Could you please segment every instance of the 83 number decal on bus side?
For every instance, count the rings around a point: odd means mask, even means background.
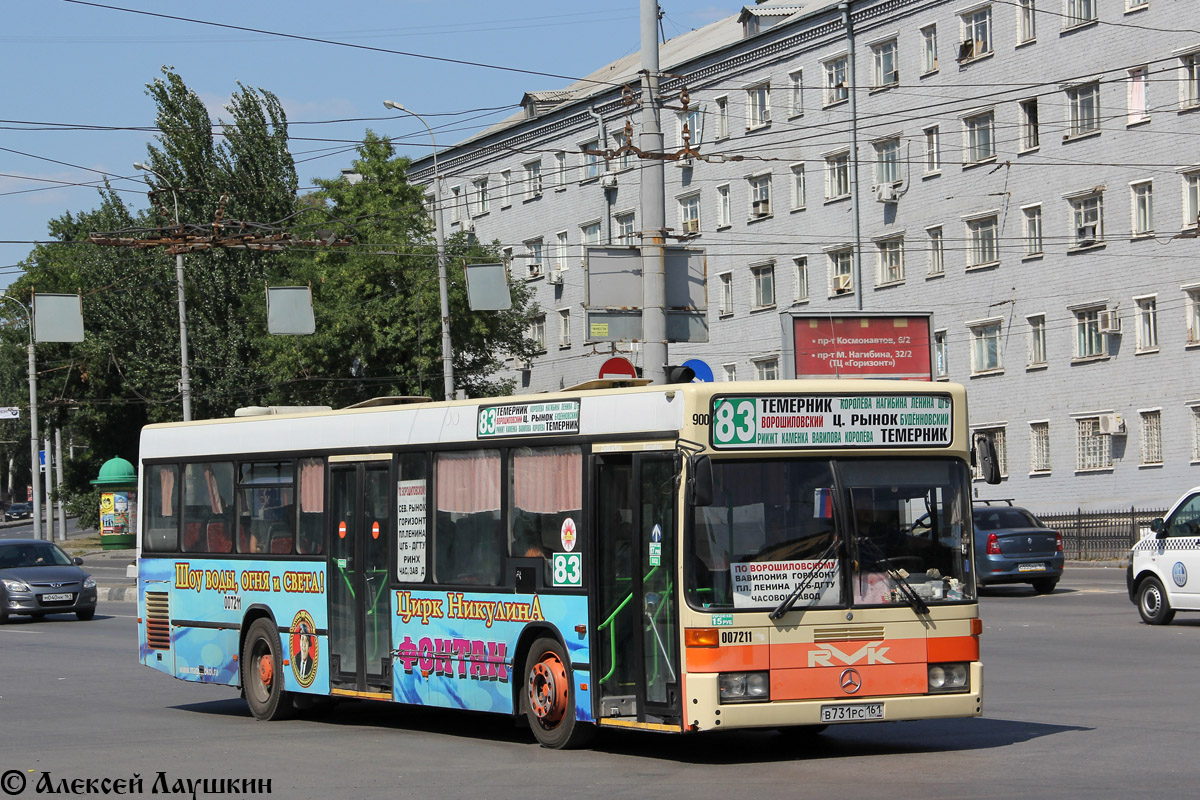
[[[567,552],[565,553],[554,553],[552,562],[553,574],[552,582],[553,586],[576,587],[582,586],[582,553]]]
[[[757,431],[757,403],[751,398],[721,398],[715,402],[712,426],[712,435],[715,443],[721,445],[747,445],[754,444]]]

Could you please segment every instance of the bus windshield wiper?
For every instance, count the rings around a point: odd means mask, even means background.
[[[769,615],[770,620],[778,620],[791,610],[797,600],[808,587],[823,566],[825,561],[832,555],[838,545],[838,541],[835,537],[830,545],[819,557],[797,586]]]
[[[917,614],[928,614],[929,610],[928,606],[907,581],[906,577],[898,569],[888,569],[887,573],[895,583],[901,594],[905,599],[906,603],[912,607]]]

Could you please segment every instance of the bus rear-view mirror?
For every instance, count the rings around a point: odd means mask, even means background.
[[[711,462],[709,456],[695,456],[689,460],[689,477],[688,482],[689,502],[696,506],[710,506],[713,501],[713,478]]]
[[[986,436],[978,436],[975,441],[976,459],[984,480],[989,484],[1000,484],[1001,478],[997,454],[994,442]]]

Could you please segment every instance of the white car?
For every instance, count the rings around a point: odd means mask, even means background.
[[[1184,494],[1169,511],[1166,517],[1153,519],[1149,528],[1141,529],[1141,538],[1132,549],[1126,580],[1130,598],[1137,606],[1141,617],[1147,624],[1160,625],[1169,623],[1177,611],[1200,611],[1200,487],[1195,487]]]

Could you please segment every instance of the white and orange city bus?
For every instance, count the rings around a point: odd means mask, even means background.
[[[524,715],[543,746],[576,746],[598,725],[675,732],[963,717],[981,714],[982,685],[969,492],[972,456],[964,389],[950,383],[810,380],[627,386],[598,385],[544,395],[433,403],[421,398],[390,398],[339,411],[307,410],[146,427],[141,438],[139,512],[139,634],[141,663],[181,679],[242,688],[253,715],[268,720],[342,697]]]

